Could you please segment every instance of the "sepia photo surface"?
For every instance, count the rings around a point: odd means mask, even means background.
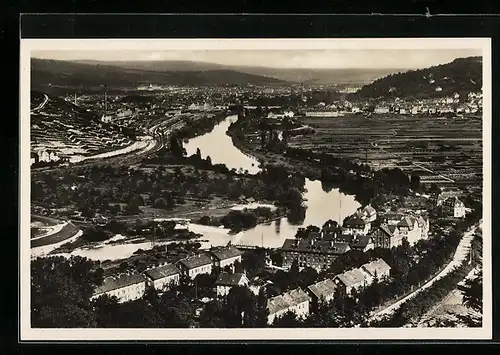
[[[491,285],[491,59],[489,39],[381,39],[73,40],[21,40],[21,135],[20,340],[237,340],[490,339],[492,330]]]

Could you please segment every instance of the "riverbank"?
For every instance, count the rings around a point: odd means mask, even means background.
[[[253,148],[240,137],[244,134],[239,123],[236,122],[228,128],[227,134],[231,139],[234,146],[246,155],[251,156],[264,165],[271,164],[281,166],[296,174],[299,174],[313,181],[317,180],[328,190],[333,188],[337,188],[343,193],[355,196],[357,201],[364,205],[368,205],[375,196],[367,190],[368,182],[369,178],[367,177],[366,170],[360,171],[351,170],[342,172],[339,179],[333,182],[330,176],[329,181],[325,181],[323,174],[326,164],[319,159],[312,159],[308,157],[299,158],[287,156],[287,153],[282,154]],[[341,167],[332,166],[331,168],[341,169]]]

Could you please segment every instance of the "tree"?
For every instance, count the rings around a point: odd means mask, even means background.
[[[154,200],[153,205],[154,208],[165,209],[169,207],[169,205],[166,199],[162,197],[161,197]]]
[[[416,175],[411,175],[411,180],[410,185],[412,189],[412,190],[416,191],[420,191],[421,185],[421,181],[420,176]]]
[[[38,328],[87,328],[97,326],[97,321],[90,302],[90,298],[96,285],[94,274],[94,263],[87,259],[79,257],[72,257],[68,259],[61,257],[52,257],[48,258],[37,258],[31,262],[31,316],[32,326]]]
[[[288,311],[280,317],[276,317],[273,322],[272,325],[273,327],[284,328],[297,328],[301,326],[301,323],[297,316],[294,312],[290,311]]]
[[[463,293],[463,304],[467,307],[481,314],[482,314],[483,300],[483,293],[482,272],[477,278],[473,279],[468,279],[465,283],[465,289]]]
[[[125,206],[124,211],[127,214],[136,214],[141,212],[141,211],[138,204],[137,203],[134,199],[131,199],[127,205]]]
[[[266,291],[264,287],[260,288],[257,300],[257,309],[255,323],[254,325],[257,327],[264,327],[267,325],[269,312],[268,307],[267,309],[268,303],[268,299]]]
[[[430,188],[429,186],[429,191],[430,193],[439,194],[441,193],[441,189],[438,187],[436,183],[431,183]]]
[[[177,158],[183,157],[185,153],[185,150],[183,146],[182,141],[178,135],[176,134],[172,134],[170,140],[170,149],[172,154]]]
[[[256,307],[255,296],[247,286],[237,286],[232,288],[227,295],[228,321],[229,324],[234,327],[251,326],[254,324],[254,320],[256,316]]]

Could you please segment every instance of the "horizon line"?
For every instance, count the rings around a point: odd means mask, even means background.
[[[430,66],[420,67],[413,66],[405,67],[390,67],[392,66],[375,68],[365,67],[280,67],[256,65],[236,64],[222,64],[214,62],[188,60],[166,59],[136,59],[132,60],[122,59],[114,59],[114,60],[82,58],[76,59],[40,58],[33,56],[31,59],[66,62],[73,63],[86,64],[88,63],[80,63],[85,61],[90,62],[103,63],[107,63],[111,64],[116,63],[133,63],[137,62],[144,63],[149,63],[182,62],[186,63],[215,65],[224,68],[250,68],[267,69],[290,70],[316,70],[320,71],[337,70],[364,70],[368,69],[377,70],[407,70],[405,71],[414,70],[425,69],[441,65],[449,64],[458,59],[475,58],[483,58],[480,56],[474,56],[458,57],[452,60]]]

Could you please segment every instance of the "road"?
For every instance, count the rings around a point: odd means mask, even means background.
[[[49,100],[49,97],[45,94],[44,93],[44,98],[43,102],[38,105],[38,106],[31,110],[31,113],[33,113],[42,109],[43,109],[43,108]]]
[[[463,236],[458,246],[451,262],[439,273],[425,284],[408,295],[390,306],[371,315],[369,321],[380,319],[382,316],[392,314],[396,310],[404,303],[416,296],[420,292],[430,287],[437,281],[451,272],[457,267],[460,266],[463,261],[466,260],[469,254],[474,234],[478,226],[474,226],[467,231]],[[479,224],[480,228],[482,225],[482,220]]]

